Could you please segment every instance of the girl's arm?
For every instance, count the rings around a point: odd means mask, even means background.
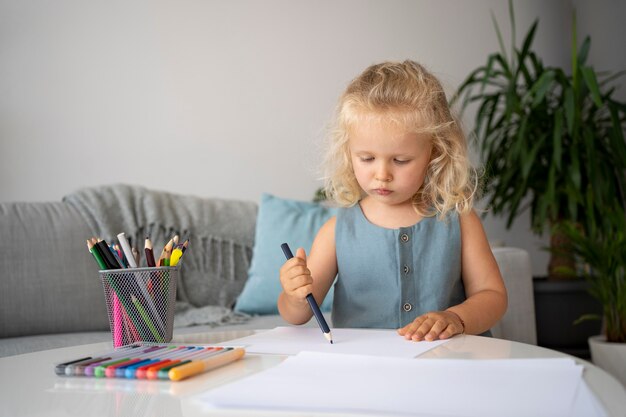
[[[506,289],[499,269],[480,220],[474,211],[460,217],[462,250],[462,276],[467,298],[463,303],[448,309],[461,317],[465,323],[465,332],[469,334],[479,334],[488,330],[499,321],[506,311],[508,301]]]
[[[335,226],[336,218],[332,216],[320,229],[314,241],[308,259],[303,248],[298,248],[294,257],[286,262],[280,269],[280,279],[283,290],[279,295],[277,305],[282,318],[292,324],[303,324],[309,321],[312,316],[312,312],[306,300],[307,294],[312,293],[318,304],[322,303],[332,284],[337,274],[337,264],[335,248]]]
[[[480,334],[490,329],[505,313],[507,306],[507,293],[499,269],[492,252],[482,225],[476,213],[472,211],[471,213],[460,216],[461,239],[462,249],[462,277],[467,298],[463,303],[453,306],[442,312],[430,312],[417,318],[411,324],[399,329],[399,333],[408,339],[419,340],[426,340],[445,339],[459,333]]]

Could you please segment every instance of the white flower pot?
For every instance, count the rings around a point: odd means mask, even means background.
[[[596,366],[598,366],[614,376],[626,387],[626,343],[612,343],[606,342],[605,336],[593,336],[588,339],[590,348],[592,361]]]

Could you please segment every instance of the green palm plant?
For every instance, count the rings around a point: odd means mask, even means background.
[[[603,309],[602,317],[604,323],[606,340],[609,342],[626,343],[626,214],[622,211],[606,211],[605,220],[599,227],[586,232],[576,225],[570,222],[565,222],[559,226],[569,242],[563,248],[578,259],[580,275],[585,278],[589,285],[588,289],[591,295],[601,302]],[[598,318],[591,315],[585,315],[580,320]]]
[[[558,67],[545,66],[532,47],[539,20],[532,24],[520,47],[516,46],[514,34],[509,52],[505,48],[497,21],[493,19],[501,50],[488,56],[486,64],[473,71],[460,86],[451,103],[460,102],[462,111],[471,103],[478,103],[474,130],[485,166],[485,192],[490,210],[497,215],[507,215],[507,227],[529,207],[533,231],[537,234],[551,228],[551,247],[558,247],[566,238],[556,226],[563,221],[572,221],[588,232],[601,222],[606,207],[624,207],[626,187],[626,144],[624,140],[626,105],[613,98],[615,88],[610,85],[623,73],[611,75],[598,73],[586,63],[591,42],[588,36],[577,49],[576,25],[574,16],[571,57],[571,74]],[[573,258],[552,251],[548,274],[552,278],[562,278],[563,264],[572,266]],[[512,2],[509,6],[513,35],[516,29]]]

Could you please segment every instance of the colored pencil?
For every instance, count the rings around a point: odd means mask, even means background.
[[[306,297],[307,302],[308,302],[313,313],[317,321],[319,326],[323,333],[325,338],[332,344],[333,343],[332,336],[330,329],[316,301],[310,292]],[[285,256],[288,260],[294,257],[287,243],[282,243],[281,247]]]
[[[87,244],[89,252],[90,252],[96,261],[98,265],[101,270],[106,270],[107,266],[99,252],[94,249],[94,245],[91,240],[87,240]]]
[[[182,248],[182,245],[178,245],[172,252],[170,260],[170,266],[174,267],[175,266],[177,265],[181,258],[183,254]]]
[[[126,237],[124,232],[122,232],[117,235],[117,237],[124,255],[128,263],[130,268],[137,268],[137,264],[133,255],[132,249]]]
[[[132,249],[132,254],[135,261],[136,265],[140,266],[140,254],[137,248],[133,246]]]
[[[113,313],[113,341],[114,347],[119,347],[123,346],[122,315],[121,310],[121,306],[117,296],[113,291],[112,295]],[[93,255],[102,271],[107,269],[106,264],[102,258],[101,254],[98,250],[94,249],[94,245],[91,240],[87,240],[87,244],[89,251]]]
[[[159,334],[152,321],[143,307],[135,295],[131,295],[132,302],[139,313],[143,319],[145,324],[146,324],[153,335],[156,342],[160,342],[160,343],[164,342],[163,336]]]
[[[122,312],[123,321],[125,325],[124,328],[126,332],[126,337],[129,342],[139,342],[143,340],[139,333],[133,321],[126,310],[123,307]]]
[[[235,361],[243,357],[246,351],[242,348],[231,349],[233,348],[227,348],[227,350],[218,355],[199,360],[193,360],[192,362],[170,369],[168,373],[169,380],[178,381],[222,366]]]
[[[118,269],[122,268],[122,266],[114,255],[112,251],[109,247],[106,241],[99,239],[95,246],[98,247],[103,258],[107,265],[107,269]]]
[[[152,242],[151,242],[149,237],[145,237],[145,245],[144,249],[146,260],[147,266],[150,267],[155,267],[156,265],[154,257],[153,248]]]
[[[169,266],[169,263],[172,249],[173,245],[173,239],[170,239],[166,245],[164,247],[159,258],[159,261],[158,266]]]

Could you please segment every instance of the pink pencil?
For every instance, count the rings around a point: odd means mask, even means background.
[[[141,338],[136,328],[128,314],[125,309],[121,309],[123,315],[124,321],[128,330],[130,330],[131,334],[131,342],[141,341]]]
[[[123,329],[121,304],[116,294],[112,291],[113,305],[113,337],[114,347],[120,347],[124,345],[123,340]]]

